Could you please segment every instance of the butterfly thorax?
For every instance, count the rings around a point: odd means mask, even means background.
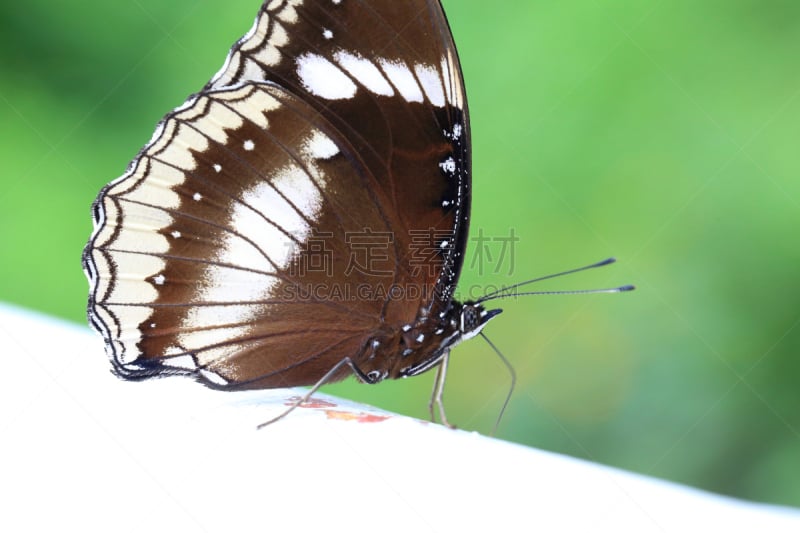
[[[487,310],[480,304],[470,302],[462,303],[453,300],[446,310],[433,316],[422,316],[412,323],[389,329],[370,338],[357,364],[370,383],[375,383],[387,378],[395,379],[414,376],[434,368],[451,349],[461,342],[477,335],[491,318],[500,313],[501,309]]]

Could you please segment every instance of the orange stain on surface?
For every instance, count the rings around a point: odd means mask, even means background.
[[[355,421],[361,423],[372,423],[381,422],[390,418],[390,416],[370,414],[368,413],[355,413],[351,412],[334,410],[329,409],[325,411],[328,418],[329,419],[351,421]]]

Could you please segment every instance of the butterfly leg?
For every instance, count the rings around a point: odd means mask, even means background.
[[[449,357],[449,349],[444,354],[439,365],[437,367],[437,371],[434,380],[434,387],[432,393],[431,399],[428,406],[432,422],[436,421],[434,410],[434,406],[438,407],[439,416],[441,423],[447,427],[453,429],[457,428],[447,420],[445,412],[443,400],[443,395]]]
[[[296,401],[286,410],[277,416],[269,420],[258,425],[255,429],[261,429],[284,418],[298,407],[309,400],[320,388],[328,382],[345,366],[349,366],[353,372],[358,378],[367,383],[372,384],[376,383],[382,379],[382,376],[377,378],[371,373],[367,374],[357,367],[349,357],[345,357],[335,365],[302,397]]]

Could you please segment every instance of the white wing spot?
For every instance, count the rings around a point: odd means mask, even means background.
[[[176,367],[185,369],[190,370],[196,370],[197,366],[194,360],[191,355],[185,354],[182,355],[170,357],[168,363],[170,367]]]
[[[249,139],[244,141],[243,146],[245,150],[250,151],[254,150],[255,146],[255,142]]]
[[[417,64],[413,67],[415,72],[429,101],[434,105],[442,108],[445,104],[445,96],[439,73],[434,67],[427,65]]]
[[[323,34],[324,38],[329,40],[333,38],[333,32],[327,28],[323,30]]]
[[[448,247],[449,245],[449,241],[447,240],[443,240],[440,244],[440,248],[442,248],[443,249]]]
[[[194,193],[193,198],[195,201],[199,201],[203,198],[202,196],[199,192],[195,192],[197,193]]]
[[[286,269],[299,250],[293,239],[303,243],[312,229],[306,220],[317,221],[322,205],[322,193],[304,168],[290,164],[272,170],[267,179],[258,181],[239,193],[240,202],[234,203],[227,227],[235,228],[242,233],[229,233],[220,239],[208,265],[196,276],[199,281],[195,301],[202,302],[238,301],[239,305],[213,306],[196,306],[191,308],[181,323],[180,343],[186,351],[201,349],[199,364],[233,358],[237,348],[226,343],[231,337],[244,337],[254,331],[252,324],[264,313],[265,306],[260,303],[269,298],[275,289],[277,278],[263,274]],[[270,223],[265,223],[262,213],[250,206],[268,207]],[[209,329],[202,327],[211,324],[230,324],[231,326]],[[209,345],[218,343],[220,347],[208,349]],[[236,264],[239,268],[226,267]]]
[[[176,239],[180,238],[182,234],[181,233],[181,232],[176,230],[171,232],[172,237]]]
[[[218,374],[204,368],[199,369],[200,373],[203,377],[211,382],[221,386],[224,386],[228,384],[228,381],[223,377]]]
[[[402,329],[404,332],[408,332],[411,328],[411,325],[407,324],[403,326]]]
[[[422,333],[421,333],[417,336],[416,341],[416,342],[420,343],[424,341],[425,335]]]
[[[154,283],[157,285],[164,285],[165,281],[165,277],[163,274],[159,274],[153,278]]]
[[[311,155],[317,159],[329,159],[340,153],[339,148],[328,136],[317,130],[306,144],[306,148]]]
[[[424,98],[421,90],[413,74],[405,63],[398,61],[391,61],[384,59],[380,59],[379,63],[389,79],[407,102],[423,102]]]
[[[452,203],[448,200],[444,200],[442,201],[442,205],[443,207],[447,207]]]
[[[343,51],[337,51],[334,56],[335,60],[352,76],[356,79],[374,94],[386,96],[392,96],[396,93],[385,77],[373,62],[357,54]]]
[[[319,55],[308,53],[297,58],[297,74],[303,85],[308,91],[317,96],[331,100],[349,99],[355,96],[358,87],[343,70],[325,58]]]
[[[216,173],[217,171],[217,173],[221,172],[222,166],[218,164],[214,164],[213,167]]]
[[[448,157],[446,160],[439,165],[442,169],[442,170],[448,174],[453,174],[456,170],[456,166],[455,161],[452,157]]]

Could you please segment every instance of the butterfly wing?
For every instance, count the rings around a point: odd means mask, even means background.
[[[248,80],[271,80],[292,91],[317,109],[348,137],[398,218],[395,245],[399,256],[411,259],[413,272],[403,272],[403,265],[398,265],[398,274],[429,286],[436,285],[437,298],[407,299],[408,307],[426,306],[430,311],[448,303],[458,279],[466,243],[470,198],[470,133],[464,84],[454,42],[440,2],[433,0],[346,0],[329,2],[266,2],[250,31],[232,49],[222,69],[212,79],[206,88],[235,85]]]
[[[234,46],[225,65],[204,90],[167,116],[125,174],[102,190],[94,205],[95,232],[84,253],[84,266],[90,281],[90,323],[103,334],[115,369],[121,376],[136,379],[169,374],[189,374],[220,388],[278,387],[314,383],[344,357],[365,356],[370,341],[384,329],[414,320],[420,309],[431,312],[448,304],[459,270],[469,208],[468,125],[455,49],[438,3],[426,2],[266,2],[252,31]],[[390,298],[390,288],[407,284],[424,288],[412,298]],[[412,257],[421,242],[424,254],[421,266]],[[359,261],[362,252],[379,252]]]

